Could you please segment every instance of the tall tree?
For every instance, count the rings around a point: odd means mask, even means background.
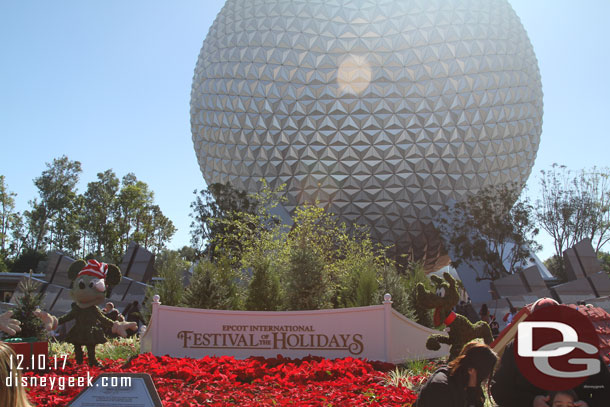
[[[12,239],[10,249],[11,254],[14,256],[18,256],[22,251],[26,247],[32,247],[33,245],[31,236],[30,232],[26,228],[23,218],[18,212],[16,215],[12,224],[12,229],[11,233]]]
[[[149,207],[153,203],[154,197],[153,192],[149,190],[148,185],[142,181],[137,180],[135,174],[129,173],[123,177],[118,198],[118,223],[122,250],[126,250],[131,239],[140,245],[145,239],[145,234],[143,231],[143,223]]]
[[[69,160],[66,155],[53,160],[52,164],[46,163],[47,169],[42,172],[41,176],[34,179],[34,183],[38,190],[40,200],[35,199],[29,202],[33,210],[25,212],[33,238],[33,250],[44,250],[52,238],[48,236],[51,232],[62,235],[69,232],[70,225],[61,222],[57,223],[60,218],[64,218],[73,210],[77,193],[76,188],[81,171],[81,162]],[[63,244],[61,239],[59,244]]]
[[[171,239],[177,230],[170,219],[165,216],[158,205],[152,205],[149,209],[151,220],[151,225],[149,238],[147,238],[147,247],[151,248],[153,252],[157,253],[166,248],[166,245]]]
[[[538,251],[539,245],[532,239],[538,232],[534,225],[532,206],[525,200],[519,200],[519,186],[513,183],[502,184],[502,185],[486,187],[475,194],[462,201],[446,207],[439,218],[440,232],[448,249],[453,253],[452,262],[455,268],[463,262],[477,269],[475,263],[480,262],[484,266],[477,278],[481,280],[494,280],[521,270],[523,262],[531,258],[530,251]]]
[[[50,224],[50,235],[49,242],[51,247],[67,253],[75,258],[78,255],[81,245],[80,239],[81,235],[80,221],[83,208],[83,200],[81,195],[77,195],[72,200],[68,207],[61,209]]]
[[[582,170],[578,176],[576,184],[579,188],[581,196],[589,202],[588,206],[589,210],[586,217],[585,228],[588,237],[591,241],[597,254],[610,239],[610,169],[606,168],[600,169],[594,167],[590,170]]]
[[[572,230],[578,229],[574,220],[578,221],[578,207],[583,206],[575,204],[573,193],[574,193],[570,178],[570,174],[566,167],[553,164],[552,170],[548,171],[542,170],[540,182],[541,192],[541,197],[537,202],[536,216],[540,227],[544,230],[553,238],[556,258],[560,259],[565,248],[569,247],[570,241],[574,239]]]
[[[181,303],[184,289],[184,285],[182,276],[185,270],[189,269],[190,264],[182,259],[177,251],[168,250],[164,250],[155,257],[155,272],[162,280],[155,284],[153,291],[154,294],[159,294],[162,300],[163,304],[168,305],[175,306]],[[153,296],[149,294],[149,299]]]
[[[609,169],[599,169],[583,170],[575,174],[564,166],[553,164],[551,170],[541,172],[540,184],[541,190],[541,197],[537,202],[536,218],[541,228],[547,232],[553,238],[556,257],[561,260],[563,251],[585,238],[590,239],[596,252],[600,251],[610,238],[610,185],[609,181],[610,173]]]
[[[230,236],[231,220],[236,218],[238,213],[247,214],[255,214],[257,207],[256,201],[248,196],[246,192],[235,189],[229,184],[215,183],[209,185],[206,190],[194,191],[195,199],[190,205],[191,211],[190,215],[193,220],[191,224],[191,243],[196,249],[214,259],[217,257],[215,251],[218,239],[222,236]]]
[[[110,169],[97,174],[97,181],[88,183],[86,191],[83,196],[83,211],[82,224],[84,233],[86,233],[86,240],[89,241],[91,246],[90,251],[95,253],[98,256],[105,255],[105,257],[116,259],[120,257],[120,248],[118,244],[118,230],[116,222],[117,200],[120,182],[115,173]]]
[[[156,253],[163,249],[177,231],[174,225],[162,212],[159,206],[154,204],[154,193],[145,182],[138,180],[132,172],[123,177],[120,190],[116,202],[116,222],[120,246],[125,251],[130,241],[133,241]]]
[[[14,254],[15,246],[11,247],[11,234],[20,223],[21,221],[18,212],[15,212],[15,201],[16,193],[9,191],[5,181],[5,176],[0,174],[0,252],[5,256]]]

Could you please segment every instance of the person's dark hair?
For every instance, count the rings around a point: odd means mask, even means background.
[[[515,314],[517,311],[517,310],[512,304],[510,307],[510,312],[511,314]]]
[[[556,396],[560,394],[566,395],[572,398],[573,402],[574,401],[578,400],[578,397],[574,390],[568,389],[569,390],[565,390],[552,392],[549,393],[550,399],[548,404],[552,406]]]
[[[480,398],[484,397],[481,386],[482,382],[488,380],[491,376],[498,358],[496,354],[488,345],[478,342],[470,342],[463,347],[459,356],[449,363],[449,375],[455,378],[460,388],[467,386],[469,378],[468,369],[473,367],[477,373],[477,385]]]

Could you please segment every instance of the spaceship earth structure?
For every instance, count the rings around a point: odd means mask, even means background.
[[[520,20],[506,0],[227,0],[209,31],[197,60],[191,95],[191,122],[193,142],[200,168],[207,183],[228,182],[238,189],[257,192],[262,177],[272,186],[286,184],[288,214],[298,205],[319,201],[346,222],[369,225],[374,238],[429,255],[438,249],[432,219],[449,199],[460,200],[486,186],[511,181],[524,183],[531,171],[540,141],[542,117],[541,79],[534,51]]]

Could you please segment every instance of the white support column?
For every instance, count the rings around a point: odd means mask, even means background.
[[[392,305],[391,296],[388,292],[384,296],[383,306],[384,304],[384,336],[385,334],[384,342],[384,346],[385,362],[392,362],[390,359],[391,357],[390,353],[391,349],[391,327]]]
[[[152,307],[151,318],[149,325],[149,329],[152,328],[153,332],[151,332],[152,346],[152,353],[157,356],[158,354],[159,339],[160,327],[160,323],[158,314],[159,312],[159,307],[161,304],[159,295],[153,295]]]

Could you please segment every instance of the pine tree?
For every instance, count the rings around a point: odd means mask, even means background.
[[[399,274],[395,264],[385,264],[381,271],[382,280],[380,285],[381,291],[380,293],[382,297],[386,293],[391,294],[392,308],[408,318],[414,320],[416,315],[413,308],[409,302],[408,283],[404,276]]]
[[[285,296],[286,304],[288,310],[312,310],[328,308],[330,305],[330,298],[326,275],[324,272],[324,263],[320,256],[312,250],[302,246],[293,249],[293,251],[290,256],[290,263],[287,275],[286,298]]]
[[[26,279],[22,280],[18,285],[18,289],[23,295],[16,300],[16,306],[13,317],[21,322],[21,331],[15,335],[23,338],[34,337],[42,341],[47,341],[47,333],[40,319],[33,314],[35,310],[40,308],[42,303],[43,295],[40,291],[40,283],[32,280],[31,275]]]
[[[355,300],[352,306],[364,306],[377,305],[378,301],[378,295],[379,287],[375,270],[371,268],[366,268],[361,270],[357,277],[357,284],[355,292]]]
[[[209,261],[203,261],[197,264],[190,282],[183,295],[183,304],[188,307],[192,308],[211,309],[240,309],[240,298],[234,277],[225,260],[220,258],[216,264]]]
[[[248,296],[246,300],[246,309],[250,310],[271,311],[279,310],[281,306],[280,287],[280,282],[278,277],[273,271],[269,260],[264,258],[260,258],[253,264],[253,277],[249,285]]]

